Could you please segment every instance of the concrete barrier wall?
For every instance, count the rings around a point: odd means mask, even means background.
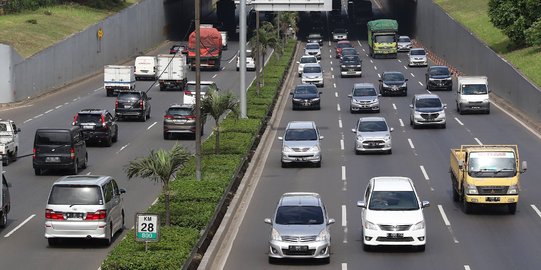
[[[446,14],[441,8],[430,0],[417,0],[415,38],[421,42],[425,47],[447,61],[449,65],[454,66],[467,75],[486,75],[489,79],[489,85],[493,93],[509,102],[514,107],[536,120],[541,122],[541,90],[532,83],[510,64],[503,59],[485,44],[478,39],[459,23]]]
[[[14,100],[14,88],[12,68],[15,63],[19,63],[22,59],[17,52],[15,52],[9,45],[0,44],[0,104],[4,101],[10,101]]]

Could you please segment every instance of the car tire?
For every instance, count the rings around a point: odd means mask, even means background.
[[[373,247],[364,243],[363,244],[363,250],[366,252],[371,252],[373,248],[371,248]]]
[[[321,261],[322,264],[330,264],[330,256],[326,258],[322,258]]]
[[[119,231],[123,231],[125,228],[125,215],[124,211],[122,211],[121,218],[121,227],[117,230]]]
[[[108,225],[110,226],[109,235],[104,239],[104,243],[106,246],[110,246],[112,244],[114,233],[113,228],[113,224],[111,223]]]
[[[284,168],[288,168],[289,167],[289,163],[283,162],[282,160],[281,165],[281,167]]]
[[[112,142],[117,142],[118,140],[118,131],[119,133],[118,128],[117,126],[115,134],[112,139]]]
[[[163,134],[163,138],[164,140],[168,140],[169,138],[169,137],[168,133],[164,132]]]
[[[43,172],[41,168],[34,168],[35,175],[38,176],[42,174]]]
[[[392,155],[392,149],[390,149],[385,152],[390,155],[391,153]]]
[[[108,136],[110,137],[107,137],[104,143],[106,147],[111,147],[112,143],[112,139],[113,141],[112,137]]]
[[[268,258],[268,263],[271,264],[275,264],[279,261],[278,260],[277,258],[269,257]]]
[[[10,161],[9,153],[7,157],[6,155],[6,157],[2,159],[2,165],[4,166],[8,166]]]
[[[472,204],[466,201],[465,197],[464,196],[463,194],[462,199],[462,208],[464,213],[466,214],[470,214],[472,211]]]
[[[0,214],[0,228],[5,228],[5,227],[7,223],[7,216],[6,209],[3,209]]]
[[[413,122],[412,125],[413,129],[418,129],[419,126]]]
[[[321,165],[322,161],[321,160],[319,161],[316,163],[315,164],[316,169],[317,168],[321,168]]]
[[[48,245],[51,247],[58,245],[58,239],[56,238],[47,238],[48,242]]]
[[[407,90],[404,90],[402,95],[405,96],[407,96]]]
[[[77,175],[78,173],[79,167],[77,158],[74,163],[74,165],[71,171],[73,175]]]
[[[424,252],[426,247],[426,245],[420,245],[416,247],[416,250],[420,252]]]
[[[237,71],[241,70],[237,67],[236,70]]]
[[[446,129],[446,123],[442,124],[440,126],[441,129]]]
[[[85,169],[87,168],[88,158],[88,154],[86,154],[84,160],[82,167],[80,168]]]
[[[113,90],[108,89],[107,91],[106,89],[106,96],[109,97],[113,96]]]
[[[316,110],[321,110],[321,106],[319,104],[316,108]]]
[[[454,202],[458,202],[460,200],[460,196],[459,194],[454,187],[455,186],[450,187],[452,188],[452,197]]]

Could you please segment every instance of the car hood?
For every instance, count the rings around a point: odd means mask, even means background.
[[[310,148],[314,146],[319,145],[319,142],[314,140],[315,141],[284,141],[282,145],[287,146],[291,148]]]
[[[293,98],[298,99],[310,99],[317,98],[320,96],[317,94],[295,94],[294,93]]]
[[[353,96],[353,100],[356,101],[372,101],[378,98],[375,96]]]
[[[430,107],[426,108],[416,108],[416,111],[421,112],[439,112],[443,110],[443,108],[441,107]]]
[[[396,211],[374,210],[366,210],[365,216],[366,220],[379,225],[402,225],[409,224],[413,225],[423,220],[424,220],[422,210],[418,210],[402,211]]]
[[[357,134],[363,137],[363,139],[371,139],[384,138],[391,135],[389,131],[382,131],[380,132],[358,132]]]
[[[326,228],[325,224],[303,225],[289,225],[273,224],[273,228],[277,230],[281,236],[317,236],[322,230]]]

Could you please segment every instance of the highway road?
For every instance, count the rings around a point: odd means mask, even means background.
[[[88,241],[66,241],[57,247],[49,248],[44,235],[44,215],[46,200],[52,184],[62,173],[35,176],[32,167],[32,157],[28,156],[17,161],[4,168],[8,181],[12,184],[11,193],[12,206],[6,228],[0,230],[0,269],[7,269],[98,269],[105,257],[112,247],[103,247],[101,243]],[[152,97],[151,103],[151,118],[145,122],[119,122],[119,140],[111,147],[89,146],[89,160],[88,167],[79,174],[111,175],[115,177],[121,188],[125,188],[127,192],[124,197],[124,206],[127,214],[126,227],[130,228],[134,225],[132,216],[138,211],[146,210],[157,197],[161,189],[160,185],[147,180],[135,179],[128,181],[123,169],[132,159],[146,155],[150,149],[171,148],[178,141],[172,140],[164,141],[162,134],[162,121],[165,110],[171,103],[182,103],[182,92],[174,91],[160,92],[158,87],[149,81],[137,81],[136,90],[146,90],[151,87],[148,95]],[[14,120],[21,129],[19,155],[31,155],[35,130],[44,127],[65,127],[70,126],[74,116],[79,110],[87,108],[104,108],[114,112],[114,98],[107,97],[103,88],[103,73],[100,74],[51,94],[26,103],[18,107],[7,108],[0,111],[0,118]],[[236,70],[236,54],[238,50],[238,42],[230,41],[228,50],[224,51],[222,58],[222,72],[202,72],[202,80],[214,80],[220,89],[239,93],[239,74]],[[172,42],[166,42],[147,54],[167,53]],[[193,152],[195,148],[194,140],[180,138],[178,142]],[[211,133],[213,121],[208,121],[205,130],[205,137]],[[247,86],[254,79],[254,72],[247,72]],[[118,244],[120,238],[125,236],[126,232],[116,237],[114,244]],[[191,71],[188,80],[195,80],[195,74]],[[134,64],[132,59],[128,64]]]
[[[541,199],[539,195],[541,183],[537,180],[541,137],[528,131],[525,127],[494,105],[490,114],[459,115],[455,110],[454,92],[435,91],[447,105],[447,129],[428,128],[415,130],[409,126],[409,105],[414,94],[428,93],[424,85],[426,68],[408,68],[406,54],[401,53],[397,59],[370,59],[367,46],[364,36],[354,44],[363,59],[363,78],[340,78],[338,60],[334,58],[334,43],[325,41],[321,63],[325,72],[325,86],[322,90],[322,107],[320,111],[292,111],[290,97],[278,126],[274,126],[276,136],[281,136],[288,122],[295,120],[314,120],[325,138],[322,143],[322,168],[300,167],[284,169],[280,167],[281,142],[274,140],[253,196],[242,201],[248,206],[231,249],[226,258],[224,269],[238,270],[243,269],[429,269],[451,270],[512,269],[540,269],[539,255],[541,251]],[[471,215],[463,214],[459,204],[452,201],[449,167],[450,148],[456,148],[462,144],[518,144],[521,160],[528,160],[530,170],[522,175],[520,204],[515,215],[508,215],[506,207],[478,209]],[[369,179],[375,176],[404,176],[412,178],[421,199],[430,201],[431,206],[424,211],[427,229],[427,246],[425,252],[410,251],[406,248],[390,248],[367,252],[362,250],[360,210],[355,204],[361,198]],[[330,264],[323,265],[309,261],[287,261],[279,265],[270,265],[267,261],[270,227],[262,221],[271,216],[282,193],[295,191],[318,192],[326,204],[329,216],[337,221],[332,226],[332,255]],[[393,70],[403,72],[409,80],[408,97],[380,97],[382,108],[379,114],[350,114],[347,95],[355,82],[371,82],[377,86],[380,73]],[[352,128],[358,117],[383,115],[394,130],[392,134],[393,155],[355,155]],[[296,77],[289,89],[301,81]]]

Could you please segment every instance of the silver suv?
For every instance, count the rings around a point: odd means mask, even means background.
[[[326,210],[319,194],[315,193],[299,192],[287,193],[282,195],[277,205],[273,219],[267,218],[263,221],[271,226],[269,245],[269,263],[273,263],[276,259],[285,258],[308,258],[321,259],[325,263],[330,263],[330,254],[331,238],[329,225],[335,223],[334,219],[328,218]]]
[[[88,175],[80,176],[74,175],[60,178],[54,183],[50,192],[45,211],[45,236],[50,246],[57,244],[59,239],[66,238],[80,238],[91,239],[96,238],[105,240],[105,244],[110,245],[116,232],[124,229],[125,213],[123,207],[123,200],[122,195],[126,191],[119,188],[117,182],[110,176],[96,176]]]
[[[308,83],[314,84],[318,87],[324,87],[324,83],[323,72],[322,68],[319,63],[308,63],[304,65],[302,74],[301,81],[304,84],[310,84]]]
[[[410,125],[414,128],[421,126],[433,125],[438,126],[441,128],[446,128],[446,113],[445,115],[446,104],[442,103],[442,102],[438,95],[432,94],[419,94],[415,95],[410,106],[411,111],[410,116]]]
[[[355,83],[352,89],[352,93],[347,96],[350,98],[350,112],[352,113],[360,111],[367,111],[380,112],[380,105],[378,96],[379,96],[375,89],[375,86],[371,83]]]
[[[319,44],[317,43],[307,43],[305,46],[304,50],[304,54],[306,55],[310,55],[315,56],[318,60],[321,59],[321,48]]]
[[[321,167],[321,163],[322,159],[320,141],[324,138],[320,134],[314,121],[293,121],[288,123],[283,137],[278,137],[278,140],[283,141],[282,145],[281,164],[283,168],[287,167],[290,163],[296,162],[309,163],[315,164],[316,167]]]
[[[356,134],[355,141],[355,150],[356,154],[367,152],[385,152],[391,155],[392,151],[392,142],[390,133],[394,129],[389,127],[384,117],[363,117],[358,120],[352,132]]]

